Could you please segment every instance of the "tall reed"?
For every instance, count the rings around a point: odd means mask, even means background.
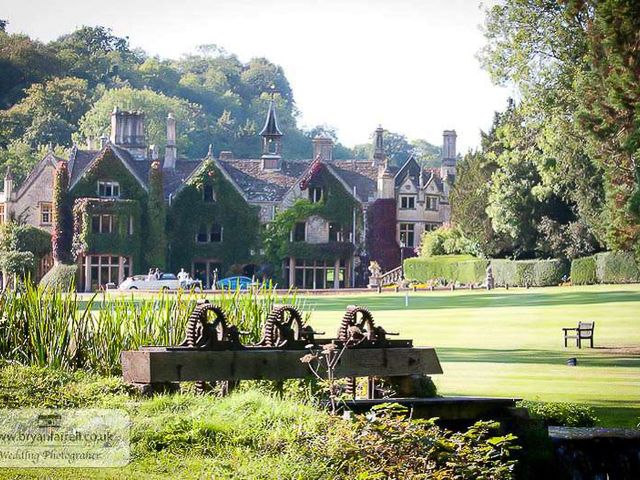
[[[80,302],[76,293],[49,289],[45,290],[27,283],[17,291],[0,292],[0,358],[19,363],[68,369],[82,368],[105,374],[116,374],[120,372],[120,352],[148,345],[177,345],[184,339],[188,316],[203,295],[187,294],[160,294],[148,296],[112,296],[108,294],[95,294],[87,301]],[[265,286],[250,292],[224,291],[207,296],[210,302],[220,305],[225,312],[229,323],[248,333],[243,340],[246,344],[259,342],[267,315],[274,305],[284,303],[296,305],[301,310],[305,305],[294,291],[280,297],[272,288]]]

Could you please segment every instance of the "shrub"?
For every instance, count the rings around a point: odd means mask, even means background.
[[[341,478],[394,478],[485,479],[504,480],[514,478],[513,470],[516,462],[512,458],[513,451],[518,448],[514,443],[516,437],[510,434],[499,436],[497,422],[477,422],[464,432],[452,432],[435,425],[434,420],[411,419],[406,416],[406,409],[396,404],[383,404],[374,409],[369,415],[357,415],[351,425],[345,422],[335,422],[333,431],[329,436],[343,439],[339,444],[321,445],[321,451],[326,452],[336,465],[340,466]]]
[[[479,245],[466,238],[459,228],[445,227],[441,227],[435,230],[424,232],[421,238],[420,249],[420,255],[426,257],[441,255],[460,255],[462,254],[475,255],[479,253]]]
[[[598,282],[603,283],[629,283],[640,282],[640,270],[632,252],[603,252],[595,255],[596,269],[596,274]]]
[[[77,269],[77,265],[73,264],[54,264],[52,268],[46,273],[40,281],[40,286],[47,289],[53,288],[54,289],[59,289],[63,291],[70,291],[75,284]]]
[[[593,409],[588,406],[571,403],[520,401],[517,406],[527,408],[532,416],[543,419],[549,425],[555,426],[576,427],[591,427],[595,425],[598,420]]]
[[[572,284],[577,285],[588,285],[597,283],[596,266],[596,256],[588,256],[590,257],[577,258],[572,261],[570,275]]]
[[[440,255],[442,256],[422,257],[416,257],[405,260],[404,265],[405,278],[421,282],[426,282],[436,279],[442,279],[447,282],[474,283],[480,283],[485,280],[486,268],[488,261],[475,258],[469,255]]]
[[[523,286],[537,286],[535,287],[558,285],[563,277],[567,272],[567,267],[565,263],[560,260],[553,259],[549,260],[523,260],[493,259],[491,264],[496,285]]]

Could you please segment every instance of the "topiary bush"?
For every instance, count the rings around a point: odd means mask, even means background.
[[[491,264],[496,285],[523,286],[529,286],[536,287],[557,285],[561,282],[562,278],[567,272],[567,266],[563,261],[555,259],[543,260],[521,260],[493,259]]]
[[[631,283],[640,282],[640,270],[632,252],[603,252],[595,255],[596,271],[596,276],[599,283]]]
[[[426,282],[436,279],[441,279],[448,283],[457,282],[466,284],[473,283],[481,283],[485,278],[488,260],[478,259],[469,255],[441,255],[439,256],[410,258],[404,261],[404,273],[406,278],[420,282]]]
[[[597,423],[598,419],[593,409],[589,406],[572,403],[520,401],[517,406],[528,409],[532,416],[543,419],[549,425],[553,426],[576,427],[592,427]]]
[[[54,265],[43,277],[40,281],[39,285],[48,289],[57,289],[63,291],[69,291],[75,284],[77,269],[78,268],[76,264],[63,264],[59,263]]]
[[[572,285],[587,285],[594,284],[598,282],[596,271],[596,256],[590,256],[572,260],[570,274]]]

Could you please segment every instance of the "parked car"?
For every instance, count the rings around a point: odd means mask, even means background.
[[[221,289],[230,290],[243,289],[247,289],[251,286],[259,284],[249,277],[243,276],[235,276],[233,277],[229,277],[222,279],[217,282],[217,288]]]
[[[162,273],[157,280],[153,275],[142,275],[129,277],[122,282],[117,289],[122,290],[133,290],[156,291],[176,291],[180,289],[198,291],[202,291],[202,284],[200,280],[188,279],[184,281],[182,285],[175,274],[169,273]]]

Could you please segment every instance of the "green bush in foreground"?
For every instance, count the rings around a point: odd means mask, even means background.
[[[442,256],[422,257],[417,257],[408,259],[404,261],[404,273],[406,278],[420,282],[428,282],[432,280],[443,280],[448,283],[453,282],[457,282],[465,284],[476,283],[480,283],[485,280],[487,261],[482,259],[478,259],[470,255],[440,255]]]
[[[574,259],[571,264],[570,278],[573,285],[588,285],[597,283],[596,264],[595,256]]]
[[[553,426],[576,427],[594,427],[598,420],[593,409],[587,406],[571,403],[541,402],[524,401],[520,401],[517,406],[527,408],[533,417],[544,419],[547,424]]]
[[[131,419],[132,463],[121,469],[92,470],[96,477],[138,478],[257,478],[298,479],[405,478],[512,479],[515,462],[511,453],[516,449],[514,436],[497,434],[498,423],[478,422],[466,431],[455,433],[436,426],[432,420],[410,420],[406,411],[386,406],[368,417],[355,415],[352,420],[333,416],[307,403],[276,396],[250,386],[223,398],[210,395],[170,394],[144,399],[134,394],[119,378],[45,368],[12,365],[0,367],[0,408],[31,407],[35,406],[117,408],[126,410]],[[2,470],[8,478],[78,478],[78,469],[62,469]]]

